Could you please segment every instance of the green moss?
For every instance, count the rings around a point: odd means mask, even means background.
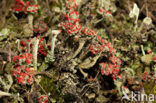
[[[42,64],[39,68],[38,70],[39,72],[44,71],[48,68],[48,64],[47,64],[44,62],[42,62]]]
[[[153,81],[149,83],[145,83],[144,86],[144,87],[146,94],[150,95],[148,94],[156,94],[156,90],[154,89],[156,89],[155,82]]]
[[[62,103],[63,99],[63,97],[61,93],[61,91],[58,86],[55,82],[55,80],[47,77],[46,76],[42,77],[40,84],[41,84],[41,85],[47,93],[51,93],[53,99],[57,101],[58,103]],[[41,92],[43,92],[42,90]]]
[[[148,83],[144,84],[144,86],[146,94],[149,94],[147,95],[152,94],[156,95],[156,88],[155,81],[153,81],[151,82],[147,84]],[[156,100],[155,100],[151,103],[156,103]]]
[[[7,38],[10,33],[10,29],[6,28],[5,28],[1,30],[0,33],[0,41],[2,41],[2,40]]]
[[[137,69],[141,69],[142,72],[141,65],[141,64],[139,60],[134,60],[136,61],[132,62],[131,67],[135,72]]]

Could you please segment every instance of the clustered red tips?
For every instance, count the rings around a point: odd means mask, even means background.
[[[31,45],[30,40],[23,40],[19,42],[21,43],[20,44],[22,51],[23,54],[19,55],[13,57],[13,61],[15,64],[15,66],[12,72],[12,76],[16,78],[18,84],[23,84],[21,85],[26,84],[31,85],[33,83],[34,79],[33,80],[34,72],[33,68],[29,68],[31,67],[33,57],[31,53],[27,53],[28,51],[27,50],[27,46],[28,44],[26,43],[29,43],[30,49],[29,47],[30,51],[29,52],[32,52],[32,43]],[[46,56],[47,54],[47,52],[44,46],[45,46],[45,43],[43,38],[42,36],[39,42],[39,50],[38,52],[42,55]],[[44,22],[40,22],[43,24],[38,26],[39,30],[38,28],[39,31],[37,31],[38,33],[39,34],[40,34],[46,31],[47,30],[47,26]],[[36,38],[39,38],[39,36],[38,34],[38,37]]]
[[[37,11],[38,11],[38,6],[36,5],[28,5],[31,3],[28,1],[27,0],[26,5],[23,1],[19,0],[15,0],[15,2],[12,8],[15,12],[20,12],[24,11],[24,13],[30,12],[28,13],[33,13]]]
[[[34,13],[38,11],[38,6],[36,5],[32,5],[28,6],[29,7],[25,10],[30,13]]]
[[[72,23],[76,23],[81,21],[80,20],[79,18],[75,18],[78,16],[78,12],[74,11],[71,11],[69,14],[69,16],[68,15],[64,15],[65,19]],[[74,16],[76,17],[74,18],[70,17],[70,16]]]
[[[99,54],[102,50],[103,52],[103,49],[101,45],[99,44],[92,44],[91,46],[90,44],[89,51],[93,52],[91,53],[93,54]]]
[[[118,75],[118,74],[120,70],[121,61],[119,58],[117,62],[112,61],[115,63],[105,63],[103,62],[99,64],[101,69],[101,74],[104,75],[109,76],[107,75],[112,75],[113,80],[116,80],[114,79],[121,77],[119,76]]]
[[[106,11],[106,14],[111,14],[111,12],[110,11]]]
[[[44,95],[43,95],[41,96],[40,97],[38,103],[44,103],[48,102],[48,96]]]
[[[24,7],[24,3],[20,0],[15,0],[15,3],[12,8],[14,11],[19,12],[23,11]]]
[[[17,63],[16,64],[12,72],[12,76],[13,76],[17,79],[17,83],[20,84],[24,85],[22,84],[28,84],[29,85],[33,83],[33,79],[34,73],[33,75],[34,71],[33,68],[29,68],[28,66],[32,63],[32,54],[28,53],[24,53],[26,54],[23,54],[19,56],[15,56],[14,55],[13,62]],[[29,65],[25,66],[22,64],[26,64],[26,63]]]
[[[153,56],[153,61],[156,62],[156,55],[154,58]]]
[[[81,27],[79,16],[79,13],[78,12],[74,10],[78,5],[76,4],[75,0],[67,0],[66,3],[66,8],[70,10],[69,11],[67,15],[66,13],[64,16],[66,20],[65,22],[61,23],[61,25],[66,31],[69,35],[74,35],[74,36],[79,33],[80,34],[82,33],[83,35],[81,36],[96,36],[96,32],[93,30],[85,27]]]
[[[146,80],[148,75],[148,72],[145,71],[142,76],[143,80]]]
[[[74,34],[78,33],[81,29],[81,26],[78,22],[80,21],[78,19],[68,18],[67,19],[68,21],[63,23],[62,25],[63,27],[67,32],[67,33],[71,35]],[[71,22],[72,21],[74,22]]]
[[[77,33],[81,34],[82,33],[84,36],[96,36],[96,32],[91,29],[85,27],[83,28],[81,27],[80,22],[79,16],[78,12],[73,9],[79,5],[76,5],[76,4],[75,0],[68,0],[66,3],[67,8],[69,9],[69,13],[64,15],[64,16],[66,20],[66,21],[61,24],[61,25],[66,31],[69,35],[75,35]],[[69,3],[73,3],[72,4],[68,6],[67,4]],[[80,33],[78,32],[82,32]]]
[[[70,9],[71,8],[75,8],[80,5],[77,5],[75,0],[67,0],[65,3],[66,7]]]
[[[91,53],[96,55],[100,53],[104,54],[105,55],[106,53],[110,53],[107,55],[111,56],[109,58],[109,63],[105,63],[103,62],[99,64],[101,69],[101,74],[104,75],[109,76],[107,75],[112,75],[114,81],[118,75],[119,69],[120,71],[121,60],[116,57],[115,54],[116,53],[115,50],[111,44],[106,40],[101,38],[102,37],[98,35],[96,38],[96,42],[95,43],[90,45],[89,50]]]
[[[104,10],[106,9],[99,8],[98,10],[97,8],[97,12],[100,14],[106,13],[107,14],[111,14],[111,12],[109,11]]]
[[[64,15],[66,20],[66,21],[61,24],[64,30],[65,29],[68,34],[76,36],[73,38],[76,39],[80,37],[78,36],[89,36],[96,37],[96,41],[94,43],[90,44],[89,49],[90,52],[95,55],[102,53],[105,55],[105,53],[110,53],[107,55],[111,56],[109,58],[110,63],[100,63],[101,69],[101,74],[109,75],[111,74],[113,78],[114,79],[118,77],[119,79],[118,73],[120,69],[121,61],[121,60],[116,57],[115,56],[115,49],[113,47],[107,40],[103,39],[99,36],[97,34],[94,30],[84,27],[80,27],[82,26],[78,23],[80,23],[79,14],[74,9],[78,6],[75,1],[76,0],[67,0],[66,3],[66,8],[70,10],[69,11],[68,14]],[[99,11],[97,11],[101,13],[106,12],[106,14],[111,14],[111,12],[107,11],[102,10],[104,9],[99,9]],[[77,33],[79,33],[81,35],[74,35]],[[82,33],[82,35],[81,34]]]
[[[152,79],[147,71],[145,71],[142,75],[142,80],[145,81],[152,81]]]
[[[32,62],[32,54],[30,53],[25,53],[19,56],[14,56],[13,61],[14,62],[18,64],[26,64],[24,63],[31,64]]]
[[[112,75],[113,80],[116,80],[114,79],[118,78],[118,74],[120,70],[121,62],[121,60],[114,56],[114,55],[110,57],[109,58],[109,63],[103,63],[105,62],[100,63],[101,73],[103,75],[107,75],[105,76]]]
[[[82,33],[87,36],[96,36],[97,34],[94,30],[90,29],[85,27],[85,28],[82,29]]]
[[[81,25],[79,24],[80,20],[78,17],[79,17],[78,11],[77,13],[74,9],[74,8],[78,6],[75,1],[76,0],[68,0],[64,3],[66,3],[66,8],[70,9],[69,10],[69,13],[66,15],[64,15],[65,19],[67,20],[60,25],[63,27],[63,30],[64,28],[69,35],[74,35],[80,31],[81,29]]]
[[[78,33],[81,28],[81,25],[77,24],[79,25],[72,24],[74,23],[67,22],[63,24],[64,29],[66,29],[67,33],[70,34],[74,34]]]
[[[39,47],[38,52],[42,55],[47,56],[47,54],[46,47],[44,47],[45,45],[43,37],[39,40]]]
[[[106,40],[101,38],[102,37],[98,35],[96,39],[96,43],[91,44],[89,48],[89,52],[90,51],[94,54],[98,54],[102,52],[108,52],[113,55],[115,55],[115,50],[111,44]]]
[[[40,34],[41,34],[47,31],[48,27],[46,23],[44,21],[40,21],[38,25],[35,27],[34,32]]]
[[[103,9],[99,9],[99,12],[103,13]]]
[[[27,52],[27,46],[30,41],[31,40],[21,40],[20,43],[21,48],[22,52]],[[30,49],[32,49],[32,44],[28,45],[30,46]],[[29,51],[32,52],[32,51],[33,50]]]
[[[51,47],[47,46],[46,47],[46,43],[43,37],[40,37],[40,35],[44,33],[46,30],[47,32],[48,27],[47,24],[42,21],[41,21],[37,27],[34,28],[37,28],[33,31],[37,33],[37,36],[35,37],[40,38],[39,42],[39,46],[38,44],[39,48],[38,51],[41,55],[46,56],[47,56],[47,50]],[[26,44],[30,42],[30,40],[23,40],[19,42],[21,43],[20,44],[22,52],[24,53],[28,52],[27,49],[28,49],[27,46],[28,44]],[[32,44],[31,42],[29,45],[30,47],[30,52],[32,52],[32,47],[33,49]]]
[[[110,64],[112,63],[105,64],[107,63],[100,63],[101,68],[101,72],[102,76],[103,74],[107,76],[110,75],[116,76],[119,71],[119,69],[118,68],[114,68],[117,66]]]
[[[33,81],[34,72],[33,68],[26,67],[23,65],[19,65],[21,66],[18,65],[16,66],[15,66],[14,70],[12,72],[12,76],[16,78],[18,84],[22,84],[22,85],[26,84],[31,85],[32,84],[34,80]]]
[[[152,49],[151,48],[147,48],[147,50],[146,50],[148,54],[152,53]]]

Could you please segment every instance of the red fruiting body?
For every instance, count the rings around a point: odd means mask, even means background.
[[[95,7],[95,5],[90,5],[89,7],[92,9],[96,8]]]
[[[18,63],[19,61],[19,56],[14,56],[13,58],[13,62]]]
[[[38,6],[36,5],[30,5],[30,3],[31,2],[27,1],[25,6],[24,4],[25,3],[20,0],[15,0],[15,3],[13,7],[11,8],[16,12],[22,12],[24,9],[24,13],[31,12],[29,13],[33,13],[37,11],[38,11]]]
[[[93,16],[96,14],[94,13],[90,14]]]
[[[76,8],[78,6],[75,1],[76,0],[67,0],[65,3],[67,8]]]
[[[26,14],[27,12],[27,8],[29,7],[30,3],[31,2],[27,1],[26,4],[24,11]]]
[[[117,75],[119,76],[115,76],[117,77],[113,79],[117,79],[121,81],[122,80],[122,76],[121,75]]]
[[[153,56],[153,61],[156,62],[156,55],[154,58]]]
[[[91,46],[90,44],[89,51],[93,52],[91,53],[93,54],[98,54],[104,50],[104,46],[99,44],[92,44]]]
[[[20,76],[21,77],[17,77],[17,83],[20,84],[24,84],[23,81],[24,81],[24,77]]]
[[[30,46],[31,51],[32,49],[32,44],[31,44],[29,39],[25,40],[20,41],[20,43],[21,49],[23,53],[27,52],[28,48],[26,47]]]
[[[37,33],[41,34],[45,32],[46,30],[47,32],[48,27],[46,23],[43,22],[45,21],[42,21],[40,22],[39,23],[37,26],[36,28],[35,26],[34,32]]]
[[[68,15],[64,15],[66,19],[66,21],[67,19],[69,23],[75,23],[80,22],[80,19],[76,18],[72,18],[67,16]]]
[[[112,75],[113,80],[115,80],[117,78],[118,74],[118,73],[120,70],[121,60],[116,57],[115,55],[115,51],[109,42],[103,39],[99,36],[97,36],[97,42],[98,40],[97,44],[92,45],[91,44],[89,49],[92,53],[97,54],[101,53],[100,52],[104,54],[107,53],[109,53],[110,57],[109,58],[110,63],[107,63],[109,64],[103,62],[99,64],[101,69],[101,73],[103,76],[103,74],[107,76],[110,75]]]
[[[152,53],[152,49],[150,48],[148,48],[147,51],[148,54]]]
[[[101,74],[104,74],[105,73],[105,69],[107,64],[105,63],[101,63],[99,64],[101,69]]]
[[[30,59],[26,59],[26,63],[29,64],[33,63],[32,62]]]
[[[27,67],[22,71],[26,72],[29,76],[32,76],[34,71],[33,68],[29,68]]]
[[[30,5],[29,7],[28,5],[27,12],[33,13],[38,11],[38,6],[36,5]]]
[[[47,50],[45,50],[49,48],[47,47],[46,49],[45,45],[44,40],[42,37],[39,41],[39,47],[38,52],[42,55],[47,56]]]
[[[109,64],[104,63],[100,63],[101,71],[102,76],[103,74],[107,76],[110,75],[112,75],[113,78],[116,78],[117,74],[118,76],[119,68],[115,68],[117,67],[113,65],[109,63]]]
[[[24,12],[27,13],[27,12],[32,13],[36,12],[37,10],[38,12],[38,6],[36,5],[29,5],[29,1],[27,1],[26,4]]]
[[[112,45],[106,40],[101,38],[102,37],[98,36],[96,32],[91,29],[89,29],[85,27],[81,28],[80,24],[80,19],[78,17],[78,12],[77,12],[74,10],[77,5],[76,4],[75,0],[67,0],[66,3],[66,8],[69,9],[69,13],[65,15],[64,14],[66,21],[61,24],[64,30],[65,29],[68,34],[73,35],[76,39],[81,37],[82,36],[87,36],[96,37],[96,41],[91,44],[90,43],[89,50],[92,54],[96,55],[102,53],[100,54],[106,55],[106,52],[109,56],[109,59],[110,63],[100,63],[101,70],[101,74],[108,75],[112,75],[113,80],[116,79],[117,75],[118,76],[119,69],[120,71],[121,60],[116,57],[115,56],[115,52],[116,52]],[[99,9],[99,12],[102,13],[103,13],[103,9]],[[111,14],[111,12],[107,11],[106,14]],[[82,33],[84,35],[76,35]]]
[[[148,72],[145,71],[142,76],[142,80],[145,81],[151,81],[153,79],[149,76]]]
[[[106,14],[111,14],[111,12],[110,11],[106,11]]]
[[[31,68],[29,68],[32,63],[32,54],[30,53],[25,53],[23,54],[18,56],[14,56],[13,58],[13,62],[17,63],[16,64],[12,72],[12,76],[16,78],[17,82],[18,83],[24,85],[22,84],[27,84],[29,85],[33,83],[34,70]],[[28,0],[26,3],[26,5],[20,0],[15,0],[15,5],[14,3],[13,9],[15,12],[19,12],[24,11],[24,13],[31,12],[29,13],[33,13],[37,11],[38,10],[38,6],[34,5],[28,5],[30,4]],[[36,30],[36,32],[41,33],[42,33],[47,30],[48,27],[47,26],[44,22],[41,22],[41,23]],[[20,41],[21,48],[23,52],[26,52],[27,50],[27,43],[25,42],[30,42],[30,40],[23,40],[25,41]],[[30,49],[32,48],[32,44],[29,43]],[[24,64],[27,66],[22,65]]]
[[[144,72],[144,75],[143,73],[142,77],[144,80],[147,78],[148,73],[146,72]]]
[[[103,13],[103,9],[99,9],[100,12]]]
[[[66,7],[69,9],[69,13],[66,15],[64,15],[64,16],[66,20],[66,21],[61,24],[61,25],[63,28],[63,30],[64,28],[69,35],[74,35],[80,31],[81,29],[81,25],[79,24],[80,20],[78,17],[79,16],[78,12],[77,12],[73,9],[78,6],[77,5],[75,1],[76,0],[68,0],[64,3],[66,3]]]
[[[24,3],[20,0],[15,0],[15,4],[13,5],[12,9],[17,12],[21,12],[22,11],[24,7]]]
[[[22,64],[23,63],[31,64],[32,62],[32,54],[30,53],[27,53],[23,54],[19,56],[14,56],[13,61],[16,63]]]
[[[21,46],[26,46],[26,43],[24,41],[20,41]]]
[[[31,75],[27,81],[27,84],[31,85],[32,84],[34,80],[33,79]]]
[[[15,67],[16,68],[12,71],[12,75],[15,76],[19,75],[21,71],[21,67],[19,66]]]
[[[43,95],[41,96],[40,97],[38,103],[46,103],[48,100],[48,96],[44,95]]]
[[[32,54],[30,53],[25,53],[19,56],[14,56],[13,60],[16,64],[16,65],[13,70],[12,72],[12,76],[16,78],[17,79],[17,83],[24,85],[22,84],[28,84],[29,85],[33,83],[33,78],[32,78],[34,75],[34,70],[33,69],[26,66],[25,66],[21,64],[26,64],[26,62],[28,66],[32,63]]]
[[[15,67],[15,68],[12,72],[12,76],[16,78],[17,79],[17,83],[19,84],[23,84],[22,85],[24,84],[28,84],[29,85],[33,83],[33,81],[34,71],[31,69],[22,65],[20,66]]]
[[[78,25],[68,22],[67,22],[62,25],[65,30],[66,30],[68,34],[73,34],[78,33],[81,28],[81,25],[77,24]]]
[[[82,30],[83,31],[81,32],[87,36],[96,36],[97,35],[96,32],[91,29],[85,28]]]

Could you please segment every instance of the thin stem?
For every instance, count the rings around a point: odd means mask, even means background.
[[[49,4],[49,0],[46,0],[46,4],[49,10],[50,10]]]
[[[10,63],[11,61],[11,47],[9,42],[9,56],[8,57]]]
[[[34,18],[32,14],[29,14],[28,17],[28,22],[29,26],[31,29],[32,31],[33,29],[33,18]]]
[[[35,38],[34,40],[33,49],[33,62],[34,68],[37,72],[37,57],[38,49],[39,39]]]
[[[145,56],[145,52],[143,48],[143,45],[141,45],[141,48],[143,56]]]
[[[38,0],[33,0],[35,1],[35,5],[38,5]]]
[[[149,17],[148,8],[147,0],[145,0],[146,5],[145,3],[146,7],[146,13],[147,17]]]
[[[52,44],[51,53],[53,57],[54,55],[54,51],[56,38],[59,33],[60,33],[59,30],[52,30],[52,39],[51,46]]]
[[[74,58],[79,54],[83,47],[85,43],[85,41],[84,40],[80,41],[82,40],[79,41],[79,46],[77,50],[75,52],[72,57],[68,58],[70,59]]]
[[[84,77],[85,79],[88,75],[88,74],[84,72],[80,67],[79,69],[80,71]]]

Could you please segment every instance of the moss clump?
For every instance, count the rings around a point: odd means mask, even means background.
[[[153,82],[147,83],[144,84],[144,87],[146,94],[150,95],[148,94],[156,94],[156,90],[155,81],[151,81]]]
[[[63,97],[61,93],[61,91],[58,86],[55,82],[55,80],[47,77],[48,76],[43,76],[40,83],[41,85],[47,93],[50,93],[53,100],[55,100],[59,103],[62,103],[63,101]]]

